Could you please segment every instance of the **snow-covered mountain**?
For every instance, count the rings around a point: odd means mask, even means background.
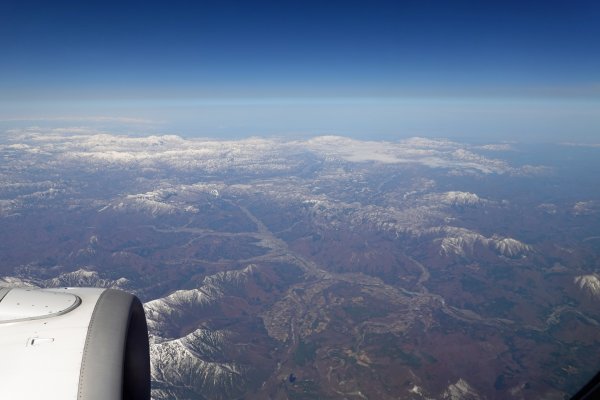
[[[150,347],[151,365],[151,376],[155,383],[152,393],[153,399],[157,400],[179,398],[201,398],[228,399],[236,397],[243,393],[246,377],[244,368],[233,362],[222,362],[218,360],[228,347],[227,332],[198,329],[181,338],[152,343]]]
[[[584,275],[578,276],[574,278],[574,283],[585,293],[589,296],[596,299],[600,299],[600,278],[595,274]]]
[[[76,271],[61,273],[52,278],[44,279],[40,277],[38,273],[30,274],[23,274],[19,277],[4,276],[0,278],[0,286],[32,286],[45,288],[68,287],[97,287],[118,289],[128,291],[134,291],[134,285],[128,279],[124,278],[111,279],[101,276],[94,266],[88,266],[85,268],[81,268]]]
[[[387,164],[400,164],[413,163],[436,168],[462,169],[485,174],[519,173],[518,169],[501,160],[488,158],[476,153],[477,147],[449,141],[413,138],[395,142],[364,141],[336,136],[324,136],[302,141],[288,141],[254,138],[235,141],[226,141],[187,139],[172,135],[140,137],[121,136],[95,132],[60,130],[49,131],[41,128],[32,128],[13,132],[13,142],[5,151],[20,152],[30,160],[40,155],[51,156],[59,163],[102,166],[106,167],[127,165],[150,170],[167,167],[183,170],[201,169],[207,171],[217,172],[234,169],[241,171],[291,171],[297,168],[308,152],[330,162],[337,159],[355,163],[366,162],[377,162]]]
[[[182,326],[191,316],[195,315],[204,308],[215,304],[229,292],[238,289],[253,272],[255,267],[251,264],[240,270],[224,271],[205,277],[201,286],[195,289],[187,290],[178,290],[165,297],[147,302],[144,305],[150,333],[157,336],[161,336]]]
[[[84,269],[82,268],[73,272],[63,273],[54,278],[48,279],[41,282],[44,287],[100,287],[118,289],[130,291],[135,287],[127,278],[119,278],[114,280],[101,277],[94,267],[88,267],[88,269]]]
[[[533,247],[513,238],[503,237],[496,235],[490,237],[486,237],[478,233],[463,228],[447,227],[442,229],[447,235],[440,240],[440,249],[441,253],[446,255],[453,254],[461,256],[472,256],[478,247],[489,249],[504,257],[513,258],[522,257],[527,255],[534,251]]]

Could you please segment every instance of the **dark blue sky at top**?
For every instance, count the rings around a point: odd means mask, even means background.
[[[464,99],[479,99],[477,107],[490,101],[521,101],[566,102],[579,111],[574,102],[583,103],[590,133],[599,114],[594,106],[600,98],[600,7],[596,1],[320,1],[252,1],[80,2],[5,0],[0,1],[0,100],[5,110],[0,110],[1,119],[36,115],[113,114],[145,117],[162,104],[179,109],[184,99],[207,102],[230,99],[306,99],[317,103],[323,99],[369,99],[371,109],[378,98],[389,107],[389,99],[415,99],[436,102],[463,99],[453,105],[466,113]],[[168,120],[184,119],[193,124],[192,116],[179,110],[163,117]],[[386,122],[393,131],[393,118]],[[77,105],[67,113],[67,104]],[[440,114],[452,112],[447,106]],[[274,122],[269,131],[278,130]],[[417,131],[428,129],[425,123]],[[241,117],[233,112],[230,119]],[[123,112],[124,101],[129,108]]]

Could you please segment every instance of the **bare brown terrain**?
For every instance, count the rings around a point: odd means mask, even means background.
[[[170,164],[151,160],[139,165],[71,158],[57,145],[30,138],[24,142],[44,148],[46,153],[20,152],[8,146],[1,149],[0,283],[47,286],[90,285],[118,287],[136,293],[146,304],[152,344],[153,398],[190,399],[218,398],[270,399],[513,399],[564,398],[578,389],[600,366],[600,294],[593,285],[600,272],[598,188],[569,180],[569,170],[530,176],[518,170],[519,160],[500,161],[487,154],[467,165],[454,159],[458,145],[447,142],[419,145],[440,159],[434,167],[421,162],[383,163],[373,160],[357,162],[316,150],[294,150],[292,157],[268,164],[282,149],[230,159],[228,166]],[[215,155],[206,162],[225,162]],[[407,144],[399,154],[415,149]],[[121,152],[136,150],[125,145]]]

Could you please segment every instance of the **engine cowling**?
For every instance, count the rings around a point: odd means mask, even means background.
[[[137,297],[119,290],[90,288],[37,289],[33,288],[0,288],[0,390],[4,399],[17,399],[140,400],[150,399],[150,367],[148,333],[143,306]]]

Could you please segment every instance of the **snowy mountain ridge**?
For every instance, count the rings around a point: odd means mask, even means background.
[[[600,278],[595,274],[584,275],[578,276],[574,278],[574,283],[584,292],[591,297],[600,299]]]
[[[285,141],[277,139],[254,138],[239,140],[224,140],[186,139],[173,135],[138,137],[115,135],[90,131],[86,134],[72,133],[67,129],[50,131],[39,128],[28,128],[13,133],[11,151],[22,152],[24,157],[33,158],[40,154],[53,156],[58,162],[108,166],[136,166],[142,168],[172,168],[182,170],[198,169],[217,172],[229,169],[256,171],[289,171],[298,167],[301,162],[296,156],[309,153],[326,160],[342,160],[353,163],[372,162],[397,164],[414,163],[434,168],[445,168],[459,170],[467,170],[483,174],[525,173],[518,168],[509,166],[505,161],[489,158],[476,153],[477,147],[444,140],[412,138],[394,142],[357,140],[338,136],[322,136],[307,140]]]

